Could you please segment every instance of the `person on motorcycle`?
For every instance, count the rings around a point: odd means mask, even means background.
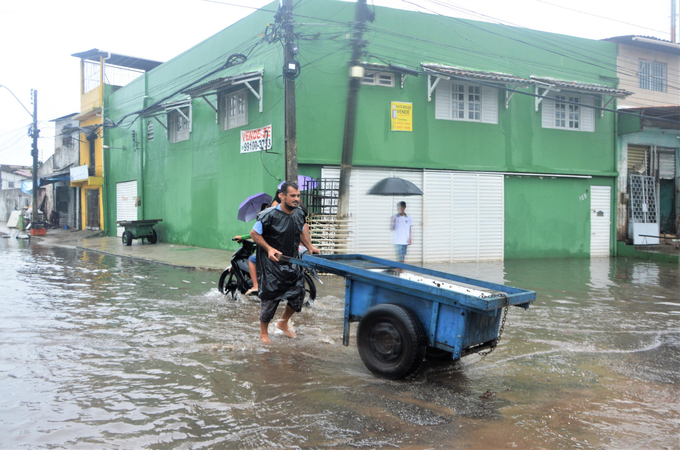
[[[281,187],[281,204],[273,208],[269,208],[259,214],[258,219],[251,233],[251,237],[258,246],[258,251],[263,257],[257,259],[257,274],[261,303],[260,326],[260,338],[263,343],[269,343],[268,326],[275,314],[279,303],[284,300],[288,303],[281,319],[275,324],[287,337],[295,338],[296,334],[288,327],[288,321],[293,314],[302,310],[305,294],[304,276],[302,267],[294,264],[280,264],[279,256],[285,256],[295,258],[299,256],[298,250],[300,242],[313,254],[321,253],[310,241],[306,224],[305,214],[299,206],[300,202],[300,192],[296,183],[286,182]]]
[[[256,269],[256,260],[257,254],[255,253],[249,257],[248,262],[249,272],[253,285],[254,286],[245,293],[246,296],[250,295],[257,294],[259,289],[257,280]],[[277,188],[277,190],[270,205],[262,205],[261,212],[269,208],[276,207],[281,203],[280,198],[281,190]],[[242,240],[251,240],[250,234],[245,235],[238,235],[233,238],[239,242]]]

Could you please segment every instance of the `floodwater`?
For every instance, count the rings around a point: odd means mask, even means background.
[[[343,281],[328,277],[315,305],[293,319],[299,338],[292,341],[272,331],[273,345],[265,346],[258,341],[258,305],[248,299],[228,300],[216,290],[217,273],[192,271],[80,251],[2,239],[0,249],[0,448],[146,448],[155,449],[246,448],[361,448],[680,449],[680,275],[677,265],[630,260],[552,260],[434,266],[457,273],[538,291],[538,301],[529,309],[511,308],[501,345],[489,357],[469,356],[459,362],[427,363],[407,381],[388,381],[371,376],[359,358],[353,335],[350,347],[341,346]]]

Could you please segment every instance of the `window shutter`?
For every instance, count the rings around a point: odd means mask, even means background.
[[[438,84],[435,90],[435,118],[447,120],[451,119],[451,82],[446,80],[441,79]]]
[[[595,132],[595,110],[589,106],[594,106],[595,97],[585,95],[581,97],[581,103],[585,106],[581,108],[581,123],[580,130],[587,132]]]
[[[496,124],[498,123],[498,89],[493,87],[486,86],[482,86],[482,122]]]
[[[542,118],[542,128],[555,128],[555,103],[553,99],[549,97],[545,97],[541,102]]]

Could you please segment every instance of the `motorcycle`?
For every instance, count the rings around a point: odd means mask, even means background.
[[[218,287],[220,292],[225,295],[231,294],[233,300],[235,300],[237,291],[244,295],[253,285],[248,266],[248,259],[255,251],[255,245],[252,241],[232,239],[234,241],[238,242],[242,245],[233,255],[231,259],[231,263],[222,273],[219,280]],[[309,307],[309,301],[314,301],[317,295],[316,286],[314,279],[323,284],[315,270],[304,268],[305,291],[307,292],[305,305]]]

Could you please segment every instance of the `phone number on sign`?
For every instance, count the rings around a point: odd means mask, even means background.
[[[249,141],[242,144],[241,151],[243,153],[251,152],[255,151],[270,150],[272,147],[272,138],[267,138],[253,141]]]

